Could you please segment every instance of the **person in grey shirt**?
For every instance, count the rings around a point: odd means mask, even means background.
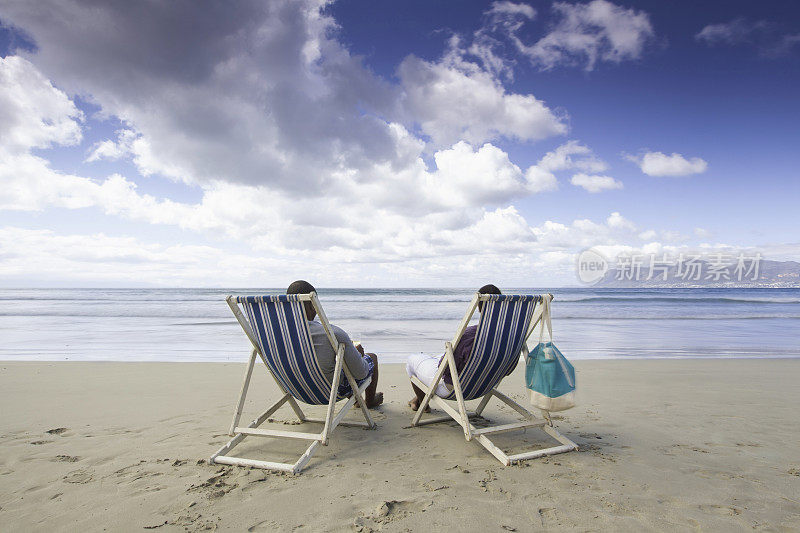
[[[378,374],[378,359],[375,353],[365,353],[362,345],[355,346],[346,332],[335,325],[331,325],[336,339],[345,346],[344,357],[344,363],[360,386],[368,377],[372,376],[372,380],[369,386],[364,390],[364,398],[368,408],[373,408],[383,403],[383,392],[377,392]],[[304,306],[307,317],[315,353],[321,370],[332,383],[335,367],[336,352],[332,346],[320,321],[316,319],[316,312],[311,302],[304,302]],[[317,290],[308,282],[303,280],[298,280],[289,285],[286,294],[308,294]],[[342,372],[338,394],[342,396],[349,396],[352,392],[350,385]]]

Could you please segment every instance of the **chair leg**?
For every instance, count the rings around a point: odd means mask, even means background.
[[[239,399],[236,406],[231,426],[229,432],[230,437],[234,435],[234,428],[238,425],[242,412],[246,396],[248,391],[257,353],[256,349],[254,348],[251,353],[244,379]]]
[[[338,389],[340,381],[343,363],[344,349],[344,344],[339,344],[337,351],[335,362],[335,365],[328,406],[326,411],[325,424],[322,434],[322,444],[326,446],[328,441],[328,436],[332,428],[332,423],[334,415],[335,406],[338,394]]]
[[[298,418],[299,422],[304,422],[306,419],[305,415],[298,403],[294,398],[290,396],[288,402]]]
[[[487,405],[492,396],[492,391],[491,391],[485,395],[482,399],[475,411],[476,415],[481,416],[483,411]]]
[[[265,420],[275,412],[287,401],[290,396],[289,394],[285,394],[278,401],[266,410],[249,424],[247,428],[255,428],[262,424]],[[213,454],[210,459],[210,463],[214,463],[216,458],[229,452],[245,438],[245,434],[237,433],[232,439]]]
[[[246,428],[234,427],[235,436],[212,455],[209,461],[212,464],[222,464],[295,473],[301,472],[317,449],[319,445],[323,443],[323,432],[318,435],[299,432],[290,432],[271,430],[247,431],[248,430],[255,430],[285,403],[291,404],[293,398],[286,392],[279,400],[255,419]],[[295,463],[283,463],[257,460],[227,455],[248,436],[257,436],[277,438],[308,439],[313,439],[312,443]],[[313,422],[327,423],[328,435],[341,422],[341,418],[345,415],[356,401],[355,397],[349,399],[332,420],[304,419],[304,421]],[[368,382],[361,386],[367,387]],[[357,388],[356,392],[360,392]]]
[[[549,418],[541,419],[504,394],[494,389],[482,398],[474,414],[480,416],[493,395],[523,416],[525,420],[521,422],[478,428],[467,422],[472,439],[467,440],[477,440],[485,449],[506,466],[529,459],[572,451],[578,449],[577,445],[554,428]],[[525,429],[538,427],[561,444],[546,448],[533,450],[511,455],[507,454],[492,442],[489,434]],[[462,421],[465,415],[469,420],[469,414],[461,409],[461,402],[458,410],[444,400],[434,396],[432,402],[447,413],[447,416],[434,417],[429,419],[417,421],[416,426],[447,421],[454,421],[463,426]],[[412,377],[412,381],[424,391],[424,384]]]
[[[357,404],[358,404],[365,419],[370,428],[374,428],[375,424],[370,414],[363,395],[363,391],[372,383],[372,377],[370,377],[363,383],[361,388],[359,388],[356,381],[345,365],[344,369],[346,378],[349,383]]]

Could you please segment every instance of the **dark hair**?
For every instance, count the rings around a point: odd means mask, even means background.
[[[487,284],[478,289],[478,293],[485,294],[493,294],[498,295],[502,294],[499,288],[492,284]]]
[[[499,288],[492,284],[487,284],[483,286],[477,291],[481,294],[493,294],[498,295],[502,294]],[[478,302],[478,310],[481,311],[482,309],[483,302]]]
[[[313,285],[308,282],[304,280],[298,280],[291,283],[287,289],[285,294],[307,294],[313,292],[317,292]]]
[[[308,282],[304,280],[297,280],[290,284],[286,291],[287,294],[306,294],[316,292],[316,288]],[[304,301],[304,308],[308,320],[313,320],[316,315],[316,312],[311,301]]]

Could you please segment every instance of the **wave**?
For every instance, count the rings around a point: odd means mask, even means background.
[[[184,326],[237,324],[231,320],[222,320],[223,316],[191,316],[176,314],[150,313],[146,314],[132,313],[101,314],[95,313],[33,311],[29,312],[0,312],[0,316],[21,318],[30,317],[96,318],[105,319],[161,319],[184,320],[198,319],[194,322],[170,322],[169,325]],[[722,314],[716,315],[666,315],[661,313],[650,316],[595,315],[587,314],[566,315],[554,314],[553,319],[558,320],[624,321],[639,320],[643,321],[658,320],[727,320],[800,319],[800,315],[796,314],[731,315]],[[462,318],[463,314],[447,316],[383,316],[379,314],[369,315],[329,315],[329,319],[334,323],[345,321],[356,321],[372,323],[377,322],[411,322],[444,321],[456,322]]]
[[[601,303],[614,302],[637,303],[718,303],[767,304],[800,304],[800,298],[753,298],[711,297],[638,297],[634,296],[628,297],[603,297],[593,296],[572,298],[568,296],[560,297],[556,295],[554,305],[560,303]]]
[[[633,303],[637,304],[664,303],[773,304],[800,304],[800,298],[784,297],[765,298],[693,296],[678,297],[674,296],[576,296],[555,294],[554,303],[580,304],[585,303]],[[126,304],[139,304],[176,302],[215,302],[224,303],[224,296],[205,296],[193,295],[180,298],[170,297],[148,298],[89,297],[26,296],[0,296],[0,301],[74,302],[78,304],[89,302],[104,302]],[[443,298],[432,295],[428,298],[401,298],[383,297],[377,300],[365,298],[341,298],[320,296],[323,303],[333,304],[340,303],[363,303],[371,305],[392,304],[401,303],[405,304],[424,303],[469,303],[470,297],[461,297]]]

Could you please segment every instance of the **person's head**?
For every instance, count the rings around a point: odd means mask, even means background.
[[[316,288],[308,282],[304,280],[297,280],[290,284],[286,291],[286,295],[295,294],[307,294],[312,292],[316,292]],[[305,310],[308,320],[312,320],[316,317],[316,312],[311,302],[307,300],[304,304]]]
[[[477,291],[481,294],[491,294],[498,295],[502,294],[499,288],[492,284],[487,284],[483,286]],[[478,302],[478,308],[481,312],[483,302]]]

